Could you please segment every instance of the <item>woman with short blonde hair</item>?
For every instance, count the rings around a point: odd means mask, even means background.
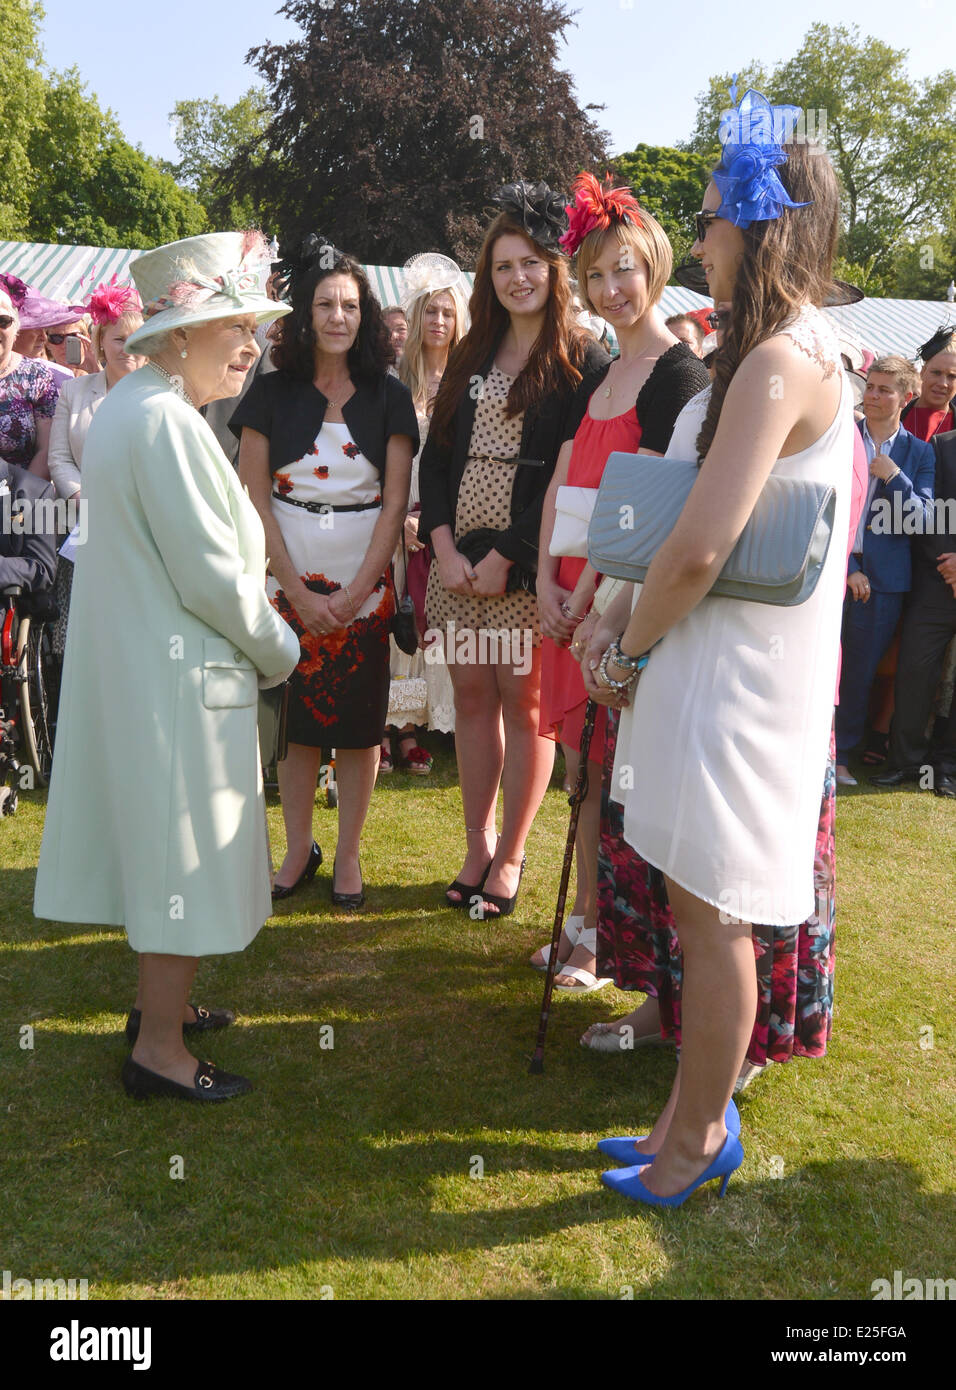
[[[706,372],[696,354],[668,330],[658,303],[672,267],[671,247],[660,225],[635,199],[630,189],[600,185],[592,175],[583,172],[574,184],[575,199],[563,245],[576,256],[579,288],[591,310],[613,326],[621,354],[611,365],[587,378],[579,390],[585,406],[576,433],[562,448],[543,507],[537,587],[543,641],[541,733],[561,740],[569,781],[576,783],[587,699],[580,669],[571,645],[595,598],[599,575],[583,558],[583,545],[559,555],[551,554],[560,487],[597,489],[610,453],[663,453],[680,410],[707,382]],[[577,875],[575,898],[558,949],[557,989],[580,994],[609,983],[595,974],[598,845],[601,779],[593,769],[579,817],[576,841]],[[607,717],[601,709],[590,745],[590,761],[601,764],[607,733]],[[547,966],[548,946],[529,962],[538,969]]]

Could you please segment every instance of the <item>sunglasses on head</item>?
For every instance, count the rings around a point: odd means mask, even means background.
[[[13,325],[14,321],[13,317],[6,315],[0,315],[0,331],[4,331],[8,329]]]
[[[706,237],[708,228],[710,223],[717,218],[718,214],[713,211],[705,211],[695,214],[695,219],[697,238],[698,242],[703,242]]]

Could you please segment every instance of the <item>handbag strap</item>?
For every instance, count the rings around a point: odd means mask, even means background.
[[[404,580],[404,592],[403,597],[408,596],[408,562],[405,538],[404,518],[401,527],[401,537],[403,564]],[[391,578],[393,593],[396,609],[400,601],[394,572],[394,560],[389,564],[389,571]]]

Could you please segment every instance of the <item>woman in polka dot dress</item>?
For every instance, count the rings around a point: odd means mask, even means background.
[[[449,906],[469,908],[476,917],[506,916],[514,910],[523,861],[525,840],[548,783],[553,763],[553,744],[539,736],[540,640],[534,584],[542,503],[562,441],[574,431],[575,389],[583,374],[608,360],[591,336],[574,325],[567,260],[557,243],[567,224],[563,201],[543,185],[514,184],[500,190],[494,201],[503,210],[488,229],[478,261],[471,304],[471,329],[452,355],[440,388],[420,468],[422,514],[418,536],[430,539],[434,555],[426,594],[427,642],[442,641],[455,693],[456,745],[467,840],[464,864],[445,894]],[[496,838],[495,815],[499,786],[503,793],[502,829]]]

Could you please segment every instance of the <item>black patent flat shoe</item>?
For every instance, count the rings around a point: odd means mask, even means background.
[[[183,1023],[183,1036],[187,1037],[206,1032],[226,1028],[235,1021],[235,1015],[232,1011],[223,1009],[210,1009],[190,1003],[196,1014],[195,1021]],[[125,1028],[126,1039],[130,1047],[134,1046],[139,1034],[142,1015],[139,1009],[134,1008],[130,1011]]]
[[[308,860],[304,870],[295,883],[291,886],[273,885],[271,898],[273,902],[286,898],[298,890],[304,884],[312,881],[322,861],[322,850],[314,840],[313,841]]]
[[[331,899],[333,905],[355,911],[360,909],[365,903],[364,885],[357,893],[346,893],[338,892],[335,888],[335,864],[333,864]]]
[[[244,1077],[219,1070],[210,1062],[199,1062],[192,1086],[183,1085],[141,1066],[130,1057],[124,1063],[120,1076],[127,1094],[136,1099],[163,1097],[207,1103],[229,1100],[253,1090],[251,1082]]]

